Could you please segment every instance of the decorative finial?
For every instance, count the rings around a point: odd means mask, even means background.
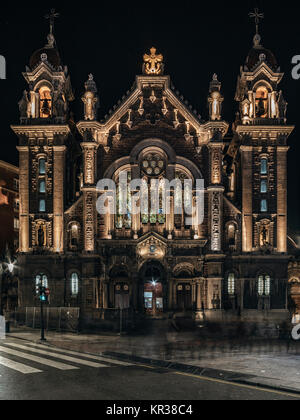
[[[143,70],[144,74],[151,75],[162,75],[164,71],[164,67],[163,60],[164,59],[163,55],[159,54],[160,55],[156,55],[157,49],[153,47],[150,50],[150,55],[145,54],[144,57],[144,61]]]
[[[55,43],[54,30],[55,19],[59,17],[61,15],[58,13],[56,13],[55,9],[51,9],[50,13],[46,15],[45,14],[45,19],[50,21],[50,31],[47,37],[48,45],[47,43],[46,48],[54,48]]]
[[[60,18],[60,14],[55,11],[55,9],[51,9],[49,14],[45,15],[45,19],[50,21],[50,34],[52,34],[53,36],[54,30],[55,18],[56,20],[59,16]]]
[[[264,19],[264,13],[260,13],[259,9],[255,7],[254,12],[249,13],[249,16],[250,18],[255,20],[256,28],[256,35],[259,35],[259,27],[260,21]]]

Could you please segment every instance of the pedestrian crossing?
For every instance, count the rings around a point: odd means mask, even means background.
[[[96,369],[103,369],[115,367],[127,367],[132,366],[132,364],[100,356],[92,355],[75,351],[66,350],[55,347],[50,347],[45,345],[30,343],[4,342],[0,347],[0,366],[25,375],[39,374],[43,373],[45,368],[48,370],[51,368],[63,371],[75,371],[86,367]],[[34,363],[34,366],[31,366],[30,362]]]

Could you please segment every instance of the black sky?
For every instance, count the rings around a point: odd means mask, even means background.
[[[212,74],[216,72],[223,84],[223,92],[225,96],[224,117],[230,124],[234,121],[237,104],[233,101],[239,70],[251,47],[255,30],[254,23],[249,20],[248,13],[258,6],[265,14],[265,19],[261,27],[263,45],[274,52],[282,69],[286,74],[281,86],[289,105],[288,119],[290,124],[300,125],[299,103],[300,81],[294,81],[291,76],[292,57],[300,54],[300,31],[297,1],[288,1],[277,4],[273,1],[246,1],[240,2],[183,0],[179,2],[171,1],[100,1],[93,5],[89,2],[76,2],[65,5],[61,2],[33,2],[22,5],[1,5],[0,28],[0,53],[7,59],[8,73],[6,81],[0,81],[0,126],[1,138],[0,159],[16,164],[18,160],[16,149],[17,139],[10,129],[10,124],[18,123],[18,101],[27,85],[21,74],[34,51],[44,45],[48,31],[48,25],[43,17],[54,6],[61,16],[56,23],[55,35],[63,62],[68,66],[76,96],[75,113],[78,120],[83,116],[80,98],[88,74],[92,72],[98,85],[101,101],[101,118],[119,100],[132,85],[136,75],[141,73],[142,56],[153,44],[165,56],[166,73],[170,75],[175,86],[203,117],[207,118],[206,98]],[[289,168],[289,226],[300,231],[300,200],[299,196],[300,178],[300,166],[298,162],[300,147],[297,129],[290,139]]]

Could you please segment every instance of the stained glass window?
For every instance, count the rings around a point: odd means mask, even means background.
[[[230,295],[234,295],[235,293],[235,275],[234,273],[230,273],[228,276],[228,294]]]
[[[71,290],[72,296],[77,296],[79,293],[79,278],[77,273],[73,273],[71,276]]]
[[[271,290],[271,277],[268,275],[260,275],[258,281],[258,292],[259,296],[266,296],[266,297],[270,296]]]
[[[185,226],[185,217],[192,217],[193,199],[193,194],[192,181],[184,172],[178,171],[176,174],[176,180],[181,180],[181,186],[178,184],[175,189],[174,196],[174,209],[175,213],[174,217],[175,227],[180,230],[182,226]],[[178,210],[181,209],[181,211]]]
[[[131,179],[131,173],[129,170],[127,173],[127,188],[122,188],[121,184],[118,185],[117,190],[117,198],[116,196],[117,204],[116,224],[116,229],[120,229],[124,228],[127,229],[131,229],[132,223],[132,201],[130,185]]]

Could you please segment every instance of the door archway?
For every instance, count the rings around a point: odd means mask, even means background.
[[[168,301],[167,294],[167,288],[165,275],[165,271],[162,265],[156,261],[152,261],[145,264],[140,271],[140,290],[139,296],[140,308],[147,316],[152,317],[161,316],[167,308]]]

